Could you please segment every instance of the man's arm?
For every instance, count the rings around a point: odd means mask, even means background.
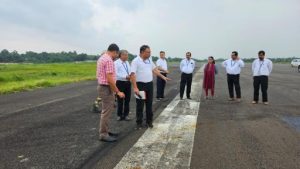
[[[160,66],[157,66],[157,69],[160,71],[165,72],[163,73],[168,73],[168,71],[164,69]]]
[[[269,71],[271,73],[273,68],[273,64],[271,60],[268,65]]]
[[[256,60],[254,60],[252,64],[252,74],[254,75],[255,64]]]
[[[239,59],[239,63],[240,67],[244,67],[245,65],[242,59]]]
[[[193,66],[192,64],[193,68],[193,73],[195,71],[196,63],[193,59]]]
[[[227,60],[225,60],[224,62],[223,60],[222,66],[226,68],[227,66]]]
[[[113,77],[113,75],[114,74],[110,73],[105,74],[107,75],[107,80],[112,91],[116,93],[120,98],[124,98],[125,96],[123,92],[120,92],[116,85],[115,81]]]
[[[130,76],[131,82],[133,86],[134,92],[136,95],[139,95],[139,90],[137,86],[136,80],[136,76],[135,73],[132,72]]]
[[[182,73],[183,71],[184,64],[183,60],[180,62],[180,69]]]
[[[154,72],[152,73],[164,80],[167,81],[172,80],[168,78],[164,76],[163,76],[157,68],[154,68],[152,71]]]
[[[137,86],[136,79],[137,65],[136,61],[134,59],[131,64],[131,68],[130,79],[133,86],[134,92],[134,93],[138,95],[139,94],[139,90]]]

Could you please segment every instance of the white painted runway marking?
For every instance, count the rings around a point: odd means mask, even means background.
[[[200,106],[200,100],[202,89],[202,81],[199,77],[203,71],[203,65],[196,73],[193,82],[191,96],[194,100],[180,100],[178,95],[173,100],[164,110],[154,122],[154,128],[146,130],[146,131],[143,135],[127,153],[116,166],[115,169],[132,169],[136,168],[141,169],[153,169],[157,168],[160,169],[186,168],[186,169],[190,168],[191,158],[194,142],[194,138],[199,108]]]

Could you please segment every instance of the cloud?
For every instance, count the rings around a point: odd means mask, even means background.
[[[0,24],[5,26],[0,26],[1,48],[15,49],[24,51],[28,48],[38,51],[49,50],[75,50],[95,54],[106,48],[109,43],[114,42],[118,43],[121,48],[127,49],[136,55],[141,44],[147,44],[151,46],[153,55],[158,55],[159,50],[165,50],[169,56],[184,56],[186,51],[191,51],[194,57],[205,58],[210,55],[227,58],[232,50],[237,50],[245,57],[255,57],[258,50],[265,49],[270,57],[299,55],[300,25],[298,21],[300,14],[300,1],[296,0],[283,1],[279,0],[256,0],[250,1],[242,0],[217,0],[207,1],[189,0],[185,1],[177,0],[166,0],[162,1],[156,0],[82,0],[46,1],[30,0],[26,1],[18,0],[1,0],[5,2],[0,4]]]

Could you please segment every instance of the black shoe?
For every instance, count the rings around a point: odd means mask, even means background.
[[[142,124],[137,124],[136,126],[136,130],[139,130],[143,128]]]
[[[153,126],[152,122],[148,123],[147,124],[148,128],[153,128]]]
[[[192,100],[191,97],[187,97],[187,99]]]
[[[180,96],[180,100],[183,100],[182,96],[181,98]]]
[[[119,133],[115,133],[109,132],[109,134],[108,132],[109,136],[114,137],[118,137],[119,135]]]
[[[116,138],[109,136],[105,136],[107,137],[100,137],[100,141],[107,142],[115,142],[118,140]]]

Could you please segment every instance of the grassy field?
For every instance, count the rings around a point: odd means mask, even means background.
[[[0,94],[12,93],[14,92],[30,90],[36,88],[47,87],[70,83],[85,80],[91,80],[95,79],[96,75],[95,70],[96,72],[96,62],[82,62],[80,63],[68,63],[46,64],[0,64]]]

